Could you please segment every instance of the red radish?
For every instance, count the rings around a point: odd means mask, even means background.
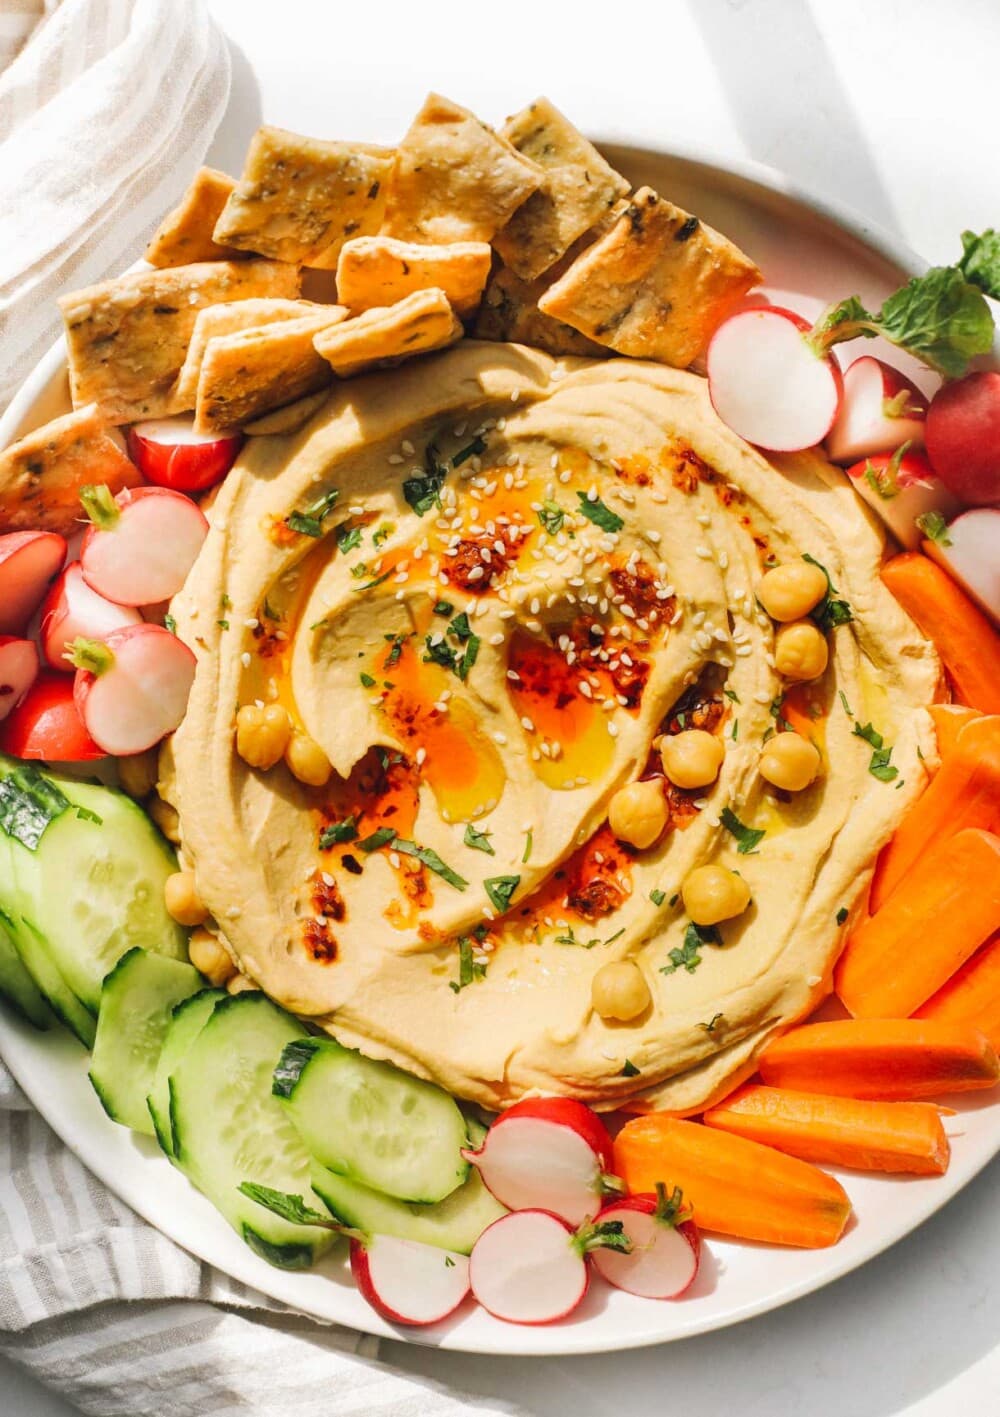
[[[223,437],[195,433],[192,418],[177,417],[139,423],[128,430],[127,439],[129,455],[148,481],[156,486],[188,493],[204,491],[218,482],[228,473],[243,446],[244,436],[240,433]]]
[[[49,583],[62,566],[66,556],[67,544],[62,536],[53,532],[28,530],[8,533],[0,537],[0,634],[21,634],[44,595]]]
[[[0,721],[5,720],[30,689],[39,672],[39,660],[37,648],[31,640],[17,638],[12,636],[0,635]]]
[[[929,535],[926,549],[991,617],[1000,625],[1000,508],[978,508],[963,513],[945,528],[938,522],[926,522],[923,528]]]
[[[1000,372],[987,371],[970,374],[959,380],[944,385],[932,399],[926,422],[926,450],[935,472],[961,501],[974,505],[1000,506]]]
[[[959,510],[956,501],[936,476],[925,457],[904,445],[892,455],[877,454],[850,467],[847,472],[856,492],[872,507],[906,549],[916,548],[924,534],[916,520],[936,511],[946,519]]]
[[[710,397],[717,413],[736,434],[768,451],[796,451],[815,446],[826,437],[840,409],[843,384],[839,366],[832,356],[817,355],[805,338],[812,326],[790,310],[774,307],[743,310],[724,321],[713,336],[706,355]]]
[[[126,489],[113,498],[106,487],[88,487],[81,496],[91,522],[81,546],[80,561],[84,578],[93,591],[122,606],[148,605],[167,600],[181,589],[208,532],[207,520],[193,501],[181,493],[162,488]]]
[[[65,658],[69,644],[78,637],[101,640],[114,630],[143,622],[138,610],[110,602],[86,585],[79,562],[74,562],[64,570],[50,589],[41,608],[40,635],[41,646],[46,659],[53,668],[72,671]]]
[[[413,1326],[433,1324],[447,1318],[466,1298],[470,1285],[470,1262],[467,1256],[426,1244],[391,1236],[375,1235],[362,1239],[352,1238],[350,1248],[351,1269],[360,1293],[378,1313],[391,1322]]]
[[[477,1167],[490,1193],[511,1210],[537,1208],[551,1212],[574,1225],[580,1223],[600,1210],[603,1187],[614,1183],[608,1175],[612,1153],[611,1138],[595,1113],[581,1102],[568,1098],[542,1098],[520,1101],[505,1112],[492,1125],[480,1150],[462,1153]]]
[[[872,356],[863,356],[852,363],[843,375],[843,399],[839,413],[826,439],[826,449],[831,460],[845,465],[876,454],[890,453],[906,442],[912,447],[922,447],[928,399],[900,371]]]
[[[16,758],[68,762],[90,761],[105,757],[105,753],[87,733],[74,703],[74,683],[66,676],[43,668],[21,701],[0,725],[0,750]]]
[[[662,1183],[655,1194],[632,1195],[612,1202],[599,1213],[596,1222],[620,1221],[632,1248],[627,1252],[608,1248],[596,1249],[592,1256],[595,1267],[610,1284],[638,1296],[656,1299],[677,1299],[693,1284],[699,1268],[701,1248],[700,1234],[689,1213],[684,1211],[681,1193],[677,1188],[669,1199]]]
[[[79,639],[70,647],[71,659],[77,670],[73,691],[77,709],[89,733],[106,752],[120,757],[134,754],[153,746],[177,727],[183,718],[197,663],[191,650],[166,628],[144,623],[112,631],[103,642]]]

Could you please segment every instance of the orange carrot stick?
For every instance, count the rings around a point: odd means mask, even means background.
[[[614,1148],[615,1169],[633,1193],[653,1191],[660,1180],[669,1188],[679,1185],[698,1225],[727,1235],[813,1249],[830,1245],[839,1238],[850,1214],[850,1201],[840,1184],[821,1170],[772,1148],[696,1123],[656,1113],[628,1121],[619,1133]]]
[[[721,1104],[704,1112],[704,1124],[765,1144],[811,1163],[847,1166],[867,1171],[942,1174],[947,1168],[950,1151],[938,1109],[924,1102],[886,1102],[827,1096],[750,1084],[739,1089]]]
[[[988,1038],[994,1047],[1000,1049],[1000,933],[988,942],[931,998],[917,1010],[916,1017],[965,1024],[978,1030]]]
[[[1000,1061],[989,1040],[965,1023],[915,1019],[854,1019],[802,1025],[769,1043],[758,1060],[761,1078],[768,1086],[854,1098],[891,1101],[913,1100],[953,1092],[993,1087],[1000,1078]]]
[[[881,572],[884,583],[923,633],[935,643],[962,702],[985,713],[1000,713],[1000,637],[987,618],[944,571],[926,556],[916,552],[908,552],[887,561]]]
[[[958,703],[938,703],[929,706],[929,711],[935,726],[939,754],[943,760],[955,749],[958,735],[967,723],[980,716],[980,711]]]

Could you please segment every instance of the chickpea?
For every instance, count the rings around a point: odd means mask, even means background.
[[[157,784],[159,751],[157,747],[139,753],[118,759],[118,769],[120,785],[129,796],[136,800],[141,800],[149,795]]]
[[[592,1004],[594,1009],[602,1018],[625,1022],[635,1019],[646,1010],[650,1002],[650,992],[643,974],[632,960],[605,963],[595,974],[592,981]]]
[[[304,784],[318,788],[326,785],[332,773],[332,765],[321,747],[310,735],[294,729],[284,751],[285,762],[295,777]]]
[[[236,745],[239,756],[251,767],[263,770],[271,769],[282,757],[292,733],[291,720],[285,708],[279,704],[270,704],[262,708],[252,705],[246,705],[238,710],[236,724]]]
[[[684,907],[691,920],[697,925],[708,926],[740,915],[750,903],[750,888],[740,875],[733,871],[715,864],[707,864],[693,869],[684,880],[681,892]]]
[[[171,917],[181,925],[190,927],[202,925],[207,917],[208,912],[196,889],[194,872],[182,870],[168,876],[164,885],[164,895],[166,908]]]
[[[823,674],[827,666],[829,656],[827,642],[821,631],[809,620],[799,620],[782,626],[775,637],[775,666],[778,672],[787,679],[798,681],[814,680]]]
[[[193,930],[189,940],[189,957],[192,964],[215,987],[223,987],[238,973],[228,953],[217,937],[205,928],[199,927]]]
[[[659,779],[632,782],[619,790],[610,799],[608,820],[615,837],[641,850],[652,846],[664,830],[668,818],[667,807]]]
[[[240,973],[236,973],[229,980],[226,985],[227,991],[233,995],[249,991],[259,991],[259,986],[247,976]]]
[[[765,746],[762,752],[759,765],[761,775],[766,781],[783,790],[793,792],[804,790],[813,782],[819,773],[821,764],[821,756],[814,744],[794,732],[783,732],[772,738]]]
[[[147,812],[167,840],[176,845],[180,843],[180,820],[176,809],[162,798],[154,794],[146,805]]]
[[[757,599],[771,618],[780,622],[799,620],[809,614],[826,595],[828,588],[827,578],[820,567],[804,560],[800,560],[778,565],[764,574],[757,591]]]
[[[674,735],[668,735],[660,740],[660,752],[664,771],[669,780],[678,787],[687,789],[710,786],[716,780],[725,755],[724,745],[718,737],[702,729],[689,729]]]

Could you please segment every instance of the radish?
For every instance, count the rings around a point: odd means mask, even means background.
[[[613,1142],[595,1113],[583,1103],[569,1098],[545,1098],[520,1101],[498,1117],[488,1132],[479,1151],[464,1151],[463,1156],[478,1168],[486,1187],[509,1210],[538,1209],[549,1211],[574,1225],[598,1213],[605,1189],[620,1190],[620,1184],[609,1173]]]
[[[433,1324],[446,1318],[464,1301],[470,1289],[470,1261],[467,1256],[429,1245],[392,1236],[376,1235],[363,1238],[352,1238],[350,1248],[351,1269],[361,1295],[388,1321],[411,1326]]]
[[[693,1284],[699,1268],[701,1247],[700,1235],[689,1210],[684,1212],[681,1192],[676,1187],[669,1199],[661,1182],[654,1194],[631,1195],[612,1202],[599,1213],[596,1222],[620,1221],[631,1248],[628,1252],[607,1248],[595,1249],[592,1258],[597,1271],[612,1285],[638,1296],[656,1299],[677,1299]]]
[[[28,530],[8,533],[0,537],[0,635],[21,634],[44,595],[49,583],[64,563],[68,545],[62,536],[53,532]]]
[[[826,450],[832,461],[846,465],[875,454],[890,453],[903,443],[922,448],[928,400],[900,371],[870,355],[855,359],[843,375],[843,398],[839,413],[826,439]]]
[[[945,527],[941,522],[927,519],[921,529],[928,534],[927,550],[985,611],[1000,625],[1000,508],[978,508],[963,513]]]
[[[65,670],[70,668],[65,658],[70,643],[79,637],[101,640],[114,630],[143,622],[137,609],[116,604],[99,595],[86,584],[79,562],[74,562],[64,570],[49,590],[41,609],[40,634],[41,646],[46,659],[53,668]]]
[[[69,648],[70,661],[77,670],[74,686],[74,701],[87,731],[106,752],[122,757],[149,749],[177,727],[183,718],[197,663],[191,650],[166,628],[143,623],[112,631],[103,642],[79,638]]]
[[[933,398],[927,415],[926,432],[927,454],[936,473],[960,500],[973,505],[1000,506],[1000,372],[986,371],[972,374],[943,386]]]
[[[26,694],[0,725],[0,751],[21,759],[69,762],[93,761],[104,757],[105,753],[87,733],[75,705],[73,681],[64,675],[43,668]]]
[[[707,351],[708,388],[715,411],[735,433],[765,450],[790,452],[811,447],[825,439],[839,411],[843,388],[842,375],[834,357],[817,354],[805,338],[812,327],[804,318],[779,306],[743,310],[724,321],[713,336]]]
[[[29,691],[39,672],[39,660],[37,648],[31,640],[17,638],[12,636],[0,635],[0,721],[5,720]]]
[[[910,451],[905,443],[892,456],[877,454],[846,469],[855,490],[875,511],[905,548],[912,549],[919,545],[923,533],[917,520],[937,511],[946,519],[958,512],[958,505],[948,490],[935,475],[929,463],[922,454]]]
[[[163,488],[126,489],[114,498],[105,486],[87,487],[80,495],[92,524],[86,532],[79,557],[84,578],[92,590],[117,604],[129,606],[148,605],[170,599],[182,587],[208,532],[208,522],[196,504],[183,494]]]
[[[218,482],[228,473],[244,444],[242,433],[221,437],[196,433],[191,418],[177,417],[139,423],[128,430],[127,439],[129,455],[147,480],[156,486],[187,493],[204,491]]]

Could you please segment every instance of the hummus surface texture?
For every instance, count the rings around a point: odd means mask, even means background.
[[[877,853],[923,786],[935,745],[927,708],[940,687],[937,657],[879,582],[882,535],[843,478],[815,453],[766,460],[715,417],[703,378],[645,362],[556,359],[522,346],[467,343],[452,351],[342,385],[298,434],[250,439],[209,514],[213,528],[172,614],[199,661],[188,713],[165,755],[162,790],[179,811],[184,854],[239,968],[279,1002],[350,1044],[494,1110],[532,1093],[565,1093],[598,1105],[695,1111],[733,1085],[772,1032],[804,1016],[829,992],[831,968],[865,894]],[[774,670],[774,627],[753,596],[767,565],[808,555],[821,563],[855,618],[829,632],[830,665],[820,681],[789,687]],[[684,792],[665,784],[671,820],[659,842],[644,852],[622,846],[606,827],[608,800],[620,786],[660,768],[653,740],[683,727],[707,727],[725,742],[725,761],[713,788]],[[327,754],[335,770],[326,788],[303,787],[281,763],[267,773],[250,770],[233,748],[237,708],[278,701]],[[708,940],[694,939],[677,893],[688,871],[708,861],[739,869],[752,890],[751,908]],[[757,773],[764,739],[790,725],[816,742],[824,763],[817,783],[794,796],[771,789]],[[591,1009],[591,979],[603,963],[632,958],[649,983],[651,1006],[631,1023],[606,1022]],[[854,726],[871,724],[891,750],[892,780],[871,774],[872,746]],[[743,854],[731,822],[765,833]]]

